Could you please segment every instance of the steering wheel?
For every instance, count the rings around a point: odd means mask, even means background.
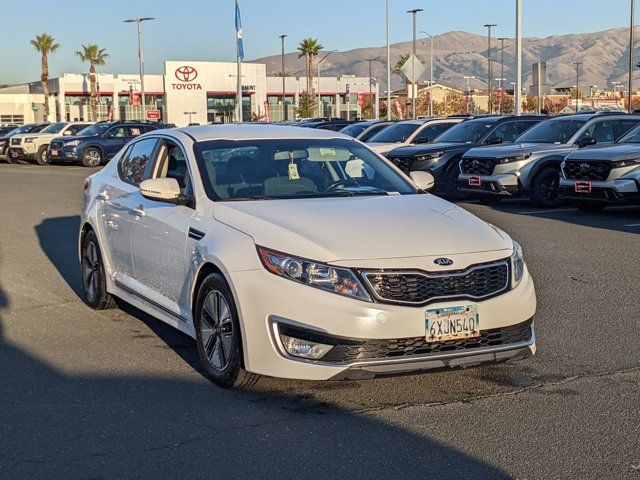
[[[350,179],[341,179],[334,182],[327,186],[325,190],[327,192],[332,191],[341,186],[346,186],[350,185],[358,187],[361,185],[356,181],[355,180],[348,178]]]

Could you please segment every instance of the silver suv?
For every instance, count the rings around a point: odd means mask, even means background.
[[[640,115],[612,114],[578,114],[549,119],[537,124],[515,140],[514,144],[501,146],[481,147],[469,150],[463,157],[460,163],[460,172],[458,183],[460,189],[477,194],[490,201],[495,201],[509,196],[528,195],[536,207],[554,207],[560,203],[559,190],[559,181],[561,164],[567,155],[575,150],[595,145],[610,144],[633,128],[640,124]]]
[[[51,140],[60,136],[73,136],[90,125],[92,122],[57,122],[49,125],[39,132],[31,133],[18,134],[11,137],[9,147],[8,155],[10,163],[14,163],[20,160],[36,160],[39,165],[47,165],[47,150]]]
[[[575,151],[568,155],[561,165],[560,192],[560,197],[570,201],[583,211],[590,212],[596,212],[602,210],[607,204],[621,203],[640,204],[640,125],[628,133],[614,145],[600,148],[593,148]]]

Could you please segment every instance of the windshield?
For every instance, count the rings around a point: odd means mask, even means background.
[[[55,123],[50,125],[43,129],[41,133],[52,134],[56,134],[60,132],[67,124],[68,123],[59,122],[61,123]]]
[[[340,133],[350,136],[355,138],[372,124],[366,123],[354,123],[356,124],[349,125],[340,130]]]
[[[14,126],[7,126],[3,127],[0,127],[0,136],[3,136],[15,130],[17,130],[18,127]]]
[[[621,143],[625,143],[640,144],[640,126],[634,128],[620,139],[618,142]]]
[[[235,140],[234,141],[218,140],[195,143],[194,149],[207,194],[213,200],[264,200],[294,198],[314,198],[398,194],[416,194],[415,187],[371,151],[358,142],[352,140],[330,139]]]
[[[45,124],[28,124],[30,125],[25,125],[11,132],[12,135],[28,133],[32,133],[39,132],[49,125]]]
[[[109,126],[109,124],[94,124],[78,132],[75,136],[95,136],[100,134],[104,132]]]
[[[494,122],[483,120],[478,120],[474,121],[468,121],[460,123],[452,127],[435,139],[434,143],[452,142],[453,143],[466,143],[470,144],[479,142],[483,135],[491,129],[495,124]]]
[[[586,122],[585,120],[572,119],[568,118],[558,118],[547,120],[535,125],[515,140],[518,143],[533,143],[556,144],[562,144],[567,143]]]
[[[386,128],[369,139],[369,143],[401,143],[406,141],[421,125],[413,122],[409,123],[404,122],[400,122]]]

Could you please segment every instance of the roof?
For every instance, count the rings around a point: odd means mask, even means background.
[[[342,138],[351,138],[333,131],[292,126],[249,124],[225,124],[221,125],[212,125],[188,127],[175,129],[190,136],[196,141],[218,140],[222,139],[227,140],[283,139],[319,139]]]

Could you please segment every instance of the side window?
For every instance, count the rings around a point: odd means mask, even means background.
[[[186,157],[181,147],[172,142],[167,141],[163,141],[158,158],[158,169],[157,167],[155,178],[175,178],[180,186],[182,194],[186,196],[193,196],[193,189]]]
[[[636,120],[616,120],[612,123],[614,123],[614,131],[616,140],[620,138],[631,130],[631,129],[636,127],[640,123]]]
[[[121,126],[117,127],[115,127],[110,129],[106,134],[106,138],[124,138],[126,135],[126,131],[125,127]]]
[[[513,142],[519,135],[519,131],[517,127],[516,122],[505,122],[494,129],[487,138],[484,142],[490,142],[496,139],[501,139],[503,143]]]
[[[126,182],[137,186],[142,181],[151,177],[152,162],[151,161],[157,143],[157,139],[151,138],[147,138],[133,144],[126,152],[119,164],[119,173],[122,180]]]
[[[518,121],[520,122],[516,122],[516,127],[518,131],[518,136],[522,134],[527,130],[538,123],[537,121]]]
[[[413,141],[413,143],[431,143],[433,140],[447,129],[447,124],[435,124],[427,126],[420,131],[416,136]]]
[[[129,126],[131,127],[127,127],[128,132],[127,132],[129,137],[136,137],[144,133],[143,131],[143,127],[141,126]]]
[[[613,125],[613,121],[609,120],[602,120],[592,123],[580,136],[578,141],[583,141],[591,138],[595,139],[597,143],[612,143],[615,139],[615,135]]]

